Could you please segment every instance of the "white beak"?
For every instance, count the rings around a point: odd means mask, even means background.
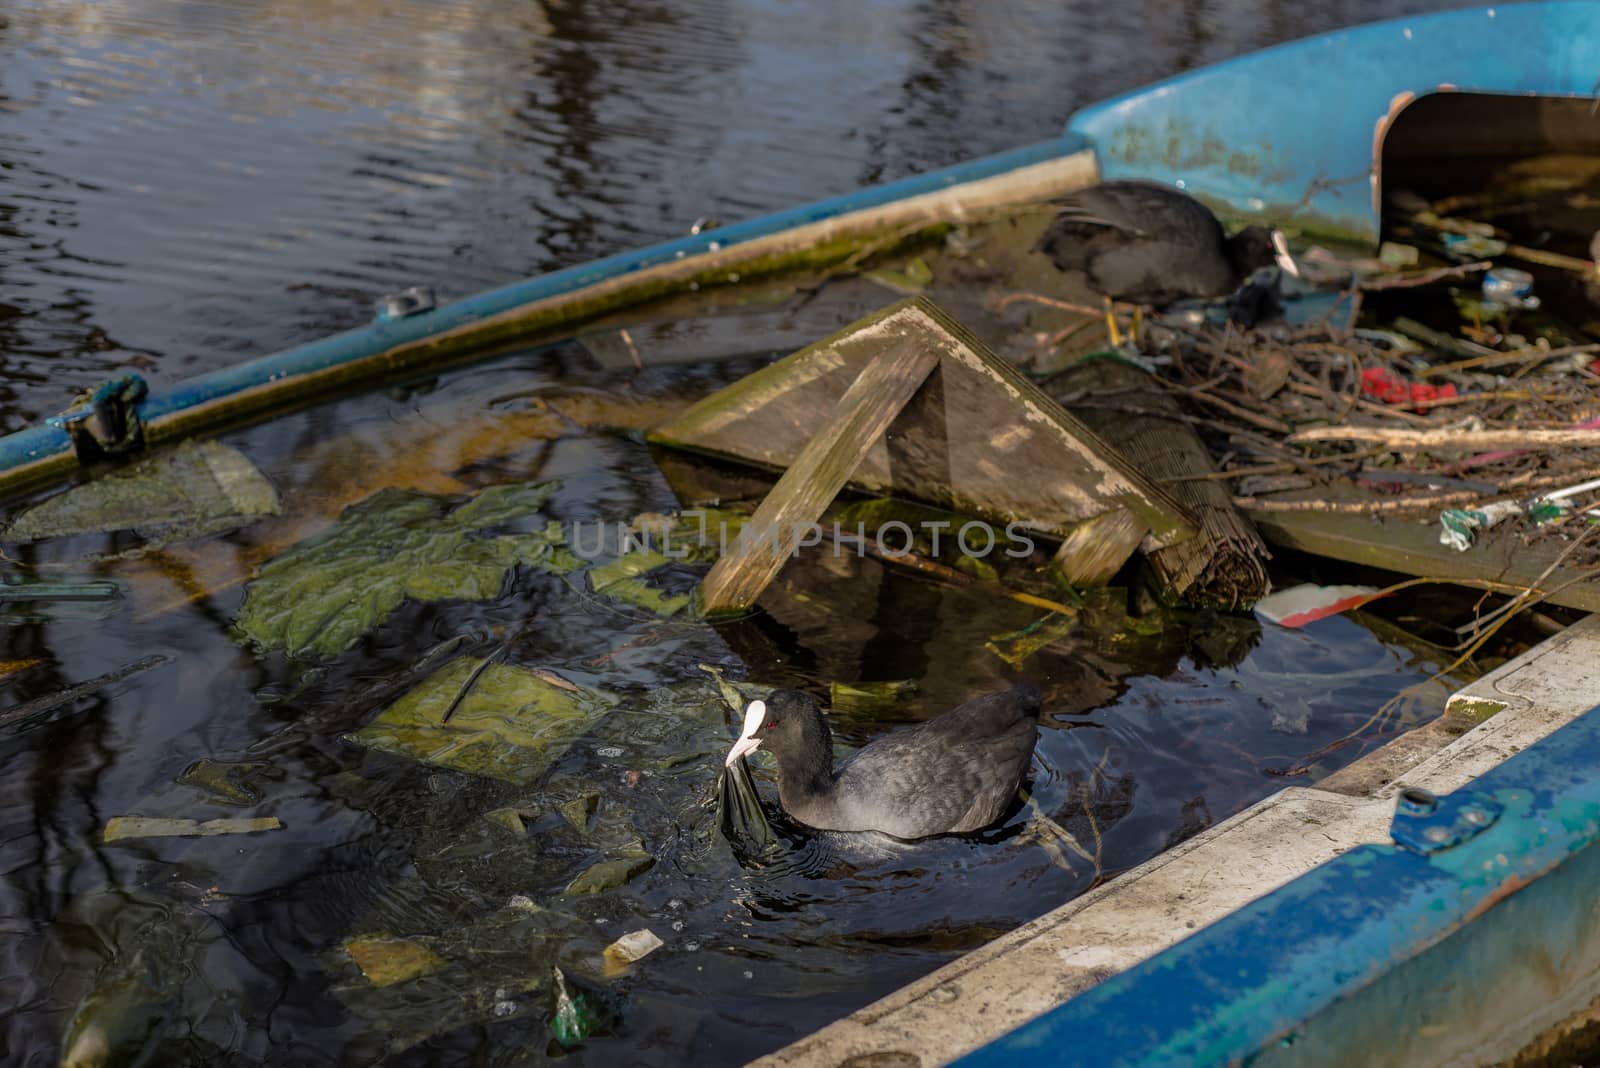
[[[743,733],[730,749],[725,761],[726,766],[731,767],[737,760],[760,747],[761,739],[756,735],[765,718],[766,709],[763,701],[755,700],[746,709]]]
[[[1275,258],[1280,269],[1295,278],[1300,278],[1300,271],[1297,263],[1288,249],[1286,238],[1281,231],[1273,229],[1271,239],[1275,254]]]

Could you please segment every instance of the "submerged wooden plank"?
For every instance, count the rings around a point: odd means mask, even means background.
[[[816,521],[849,479],[859,463],[938,364],[938,356],[907,337],[898,346],[868,363],[843,395],[835,412],[815,433],[741,532],[741,537],[710,571],[701,585],[703,607],[710,613],[748,608],[795,551],[805,526]]]
[[[1506,529],[1489,530],[1468,552],[1459,552],[1439,543],[1437,523],[1386,517],[1318,512],[1271,512],[1248,508],[1244,511],[1270,543],[1281,547],[1412,575],[1455,581],[1488,581],[1524,588],[1534,583],[1567,546],[1559,541],[1525,546],[1518,531]],[[1600,611],[1600,580],[1573,581],[1585,574],[1586,568],[1564,565],[1555,569],[1538,585],[1549,592],[1548,602],[1587,611]]]

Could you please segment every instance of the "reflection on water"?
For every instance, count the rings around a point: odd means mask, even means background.
[[[1116,6],[1036,0],[902,0],[778,4],[756,0],[649,3],[632,0],[323,0],[104,0],[91,4],[17,0],[0,13],[0,430],[13,430],[62,407],[71,392],[133,365],[163,383],[365,322],[376,295],[423,282],[449,298],[682,233],[704,213],[729,221],[1052,136],[1073,108],[1156,78],[1282,39],[1387,15],[1452,6],[1447,0],[1227,5],[1159,0]]]

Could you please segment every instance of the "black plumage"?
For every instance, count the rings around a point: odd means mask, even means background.
[[[1007,690],[976,697],[929,721],[879,737],[834,769],[831,734],[820,708],[809,695],[793,690],[774,690],[758,716],[747,712],[747,731],[730,753],[729,762],[757,747],[771,751],[778,764],[780,804],[795,820],[817,829],[840,831],[878,831],[906,839],[978,830],[998,820],[1012,800],[1027,771],[1036,740],[1041,697],[1038,687],[1024,683]]]
[[[1183,299],[1220,297],[1234,292],[1256,269],[1276,263],[1271,230],[1252,225],[1229,237],[1212,212],[1196,199],[1172,187],[1142,181],[1113,181],[1076,192],[1053,202],[1058,211],[1033,248],[1046,254],[1061,271],[1082,271],[1090,288],[1103,297],[1157,308]]]

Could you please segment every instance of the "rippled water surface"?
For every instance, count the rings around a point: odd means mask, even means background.
[[[116,580],[119,600],[6,610],[0,700],[0,746],[0,1061],[43,1066],[91,1030],[118,1052],[152,1048],[155,1064],[535,1063],[545,1059],[552,964],[625,999],[621,1023],[568,1056],[580,1063],[728,1064],[774,1049],[1271,793],[1308,757],[1319,772],[1357,755],[1375,709],[1440,666],[1431,652],[1355,617],[1292,633],[1214,614],[1134,617],[1116,593],[1086,606],[1077,627],[1014,664],[994,651],[1037,633],[1044,613],[977,588],[945,588],[865,560],[814,555],[787,569],[753,618],[714,627],[597,597],[584,576],[518,568],[478,599],[410,600],[345,652],[317,661],[252,648],[233,626],[255,570],[384,485],[437,496],[443,510],[488,485],[549,481],[559,488],[517,531],[673,510],[677,498],[645,446],[626,433],[757,366],[750,360],[656,371],[622,382],[567,345],[321,407],[225,436],[273,480],[285,514],[188,544],[152,548],[126,532],[7,548],[39,575]],[[730,220],[1050,136],[1075,106],[1273,40],[1432,5],[938,3],[244,2],[21,2],[0,13],[0,430],[21,427],[118,368],[137,367],[159,384],[361,323],[378,294],[420,281],[451,297],[681,233],[701,214]],[[718,832],[710,803],[732,721],[702,663],[762,686],[915,679],[918,693],[896,706],[835,716],[845,746],[1024,676],[1048,694],[1029,807],[981,835],[909,845],[783,832],[778,863],[742,866]],[[607,694],[614,702],[536,781],[514,784],[364,749],[349,737],[455,655],[484,656],[510,636],[507,660]],[[198,819],[277,816],[283,829],[242,837],[100,840],[108,819],[129,814]],[[377,988],[342,946],[362,934],[408,939],[439,959],[432,975]],[[655,865],[624,887],[588,897],[563,893],[576,873],[617,852],[647,851]],[[623,977],[603,976],[600,948],[642,926],[667,942]],[[1437,711],[1444,688],[1416,689],[1374,736]],[[561,805],[593,795],[594,812],[574,824]]]
[[[61,407],[73,391],[131,364],[163,383],[364,322],[376,295],[422,282],[452,297],[682,233],[705,213],[729,221],[1052,136],[1074,108],[1150,80],[1280,40],[1384,16],[1449,6],[1440,2],[1214,3],[1155,0],[1118,5],[1054,2],[677,0],[339,0],[14,0],[0,13],[0,429],[11,430]]]

